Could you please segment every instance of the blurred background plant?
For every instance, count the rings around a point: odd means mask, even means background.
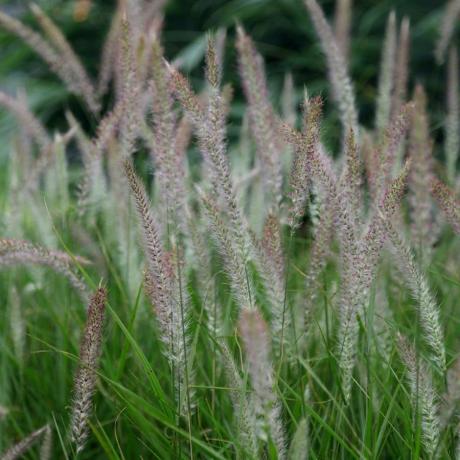
[[[234,84],[235,98],[231,115],[234,121],[243,115],[243,94],[238,79],[233,37],[236,23],[241,22],[252,37],[265,60],[271,94],[279,94],[286,74],[292,73],[298,103],[302,99],[302,86],[307,84],[310,94],[320,94],[328,100],[328,82],[325,78],[326,64],[301,0],[203,0],[190,2],[167,0],[166,4],[162,37],[166,56],[171,60],[179,60],[182,69],[197,86],[202,82],[202,71],[207,31],[226,27],[229,38],[225,55],[225,81]],[[441,123],[445,113],[445,84],[447,72],[445,68],[433,70],[437,66],[434,51],[445,3],[428,0],[407,1],[403,0],[354,0],[351,30],[350,69],[360,110],[360,123],[367,127],[371,126],[374,118],[373,112],[385,26],[389,12],[395,10],[398,22],[406,15],[410,18],[411,42],[418,44],[410,49],[410,92],[416,82],[422,83],[428,94],[432,125],[435,129],[433,135],[438,142],[442,137]],[[63,128],[66,124],[63,108],[67,106],[84,123],[86,115],[78,99],[70,95],[45,63],[19,39],[0,29],[0,89],[12,93],[26,87],[30,107],[49,128]],[[116,3],[85,0],[41,0],[38,5],[58,24],[80,57],[91,75],[95,77],[104,41]],[[1,7],[5,12],[35,27],[27,1],[9,0]],[[332,142],[338,139],[337,119],[332,112],[325,122],[326,138]],[[1,110],[0,133],[4,140],[13,125],[13,120]],[[320,3],[329,17],[334,17],[335,0],[327,0]],[[1,143],[0,158],[5,157],[5,143]]]

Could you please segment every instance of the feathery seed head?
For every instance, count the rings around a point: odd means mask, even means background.
[[[438,411],[438,403],[431,376],[425,365],[421,362],[417,362],[417,357],[413,347],[401,334],[397,334],[398,346],[401,358],[406,367],[406,372],[411,391],[411,397],[414,413],[420,412],[423,445],[431,459],[436,457],[436,449],[439,441],[440,431],[440,421]]]
[[[46,425],[33,432],[1,454],[1,460],[14,460],[22,458],[24,454],[38,441],[50,426]]]
[[[438,64],[442,64],[444,60],[445,54],[454,33],[455,28],[458,18],[460,14],[460,0],[449,0],[446,4],[444,13],[442,18],[441,25],[439,33],[439,38],[435,50],[435,56]]]
[[[214,88],[218,88],[220,84],[220,71],[217,59],[216,40],[212,34],[208,35],[208,39],[206,57],[206,76],[209,84]]]
[[[270,435],[278,450],[279,458],[284,458],[286,448],[285,443],[281,417],[281,410],[274,386],[274,382],[273,369],[270,357],[270,342],[268,326],[258,310],[244,308],[241,312],[239,324],[239,329],[244,343],[248,365],[248,371],[250,375],[254,394],[255,415],[259,425],[258,434],[259,438],[266,441]]]
[[[345,59],[335,38],[332,30],[326,19],[323,11],[316,0],[305,0],[306,7],[310,14],[314,26],[327,60],[329,72],[329,76],[331,83],[334,96],[338,103],[342,125],[345,133],[351,128],[353,128],[357,137],[359,132],[358,119],[358,115],[355,102],[355,97],[352,83],[349,76]]]
[[[98,288],[90,300],[87,312],[87,319],[80,346],[80,364],[74,379],[74,397],[72,406],[71,429],[71,437],[76,446],[77,453],[83,449],[88,435],[88,422],[92,409],[92,400],[96,385],[97,373],[102,344],[102,334],[104,319],[107,292],[105,288]]]
[[[451,189],[438,179],[433,178],[431,182],[431,192],[440,207],[444,213],[449,223],[455,232],[460,235],[460,199],[455,194],[453,190]]]
[[[379,132],[383,131],[390,120],[391,106],[391,98],[393,89],[396,58],[397,35],[396,28],[396,15],[393,9],[388,18],[386,29],[381,61],[379,77],[377,102],[376,113],[376,127]]]
[[[391,111],[392,117],[399,113],[401,105],[405,102],[407,93],[407,87],[409,71],[410,34],[410,22],[408,18],[404,17],[401,23],[398,39],[395,74],[394,76],[393,93]]]
[[[455,183],[456,175],[456,169],[460,146],[460,137],[459,133],[460,127],[459,89],[458,60],[458,55],[456,47],[452,46],[449,53],[447,87],[447,114],[445,122],[445,134],[446,138],[445,143],[446,164],[449,183],[451,186]]]

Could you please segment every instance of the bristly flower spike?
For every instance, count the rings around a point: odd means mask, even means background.
[[[275,389],[273,366],[269,355],[270,341],[267,325],[258,310],[243,309],[241,313],[239,327],[244,344],[254,396],[254,407],[257,423],[259,424],[258,435],[265,443],[270,436],[278,451],[278,458],[284,459],[286,454],[286,447],[284,430],[282,425],[281,408]]]
[[[422,435],[422,442],[425,449],[431,459],[437,458],[436,451],[440,436],[440,424],[437,400],[431,376],[425,365],[420,360],[417,364],[417,357],[413,346],[408,342],[406,338],[399,334],[398,339],[398,348],[401,359],[406,367],[406,373],[410,388],[413,407],[414,412],[420,412]]]
[[[323,11],[316,0],[304,0],[308,10],[327,59],[329,74],[334,95],[337,101],[343,128],[345,133],[349,133],[349,129],[353,129],[357,138],[359,138],[358,113],[356,108],[354,91],[351,80],[349,76],[345,59],[337,43],[332,30],[324,15]]]
[[[455,27],[458,21],[458,17],[460,16],[460,0],[449,0],[446,4],[440,27],[439,36],[440,34],[435,50],[435,55],[436,59],[439,64],[443,63],[446,51],[454,33]]]
[[[379,133],[383,131],[387,125],[390,119],[391,109],[391,97],[393,89],[396,54],[397,37],[396,30],[396,16],[393,10],[388,18],[385,35],[385,39],[383,47],[379,76],[375,126]]]
[[[49,428],[47,424],[39,429],[33,432],[3,453],[0,457],[1,460],[14,460],[22,458],[25,453],[38,441],[47,430]]]
[[[455,194],[453,190],[448,187],[438,179],[434,178],[431,183],[431,193],[444,213],[449,223],[457,234],[460,235],[460,199]]]
[[[282,176],[281,151],[279,143],[276,138],[275,119],[274,111],[269,99],[268,90],[262,56],[257,51],[251,39],[240,25],[237,25],[237,44],[239,68],[244,91],[248,102],[250,125],[257,147],[257,153],[260,157],[266,180],[267,192],[271,194],[274,205],[278,206],[281,199],[282,189]]]
[[[102,336],[107,292],[105,288],[99,288],[94,294],[89,303],[85,328],[82,336],[80,348],[80,364],[74,380],[74,392],[72,408],[71,425],[71,438],[75,445],[77,454],[84,448],[88,435],[88,422],[92,411],[93,397],[95,390],[100,357],[102,346]]]
[[[451,186],[455,185],[456,175],[456,169],[460,146],[460,134],[459,136],[460,124],[459,93],[458,56],[457,49],[453,46],[450,50],[448,64],[447,93],[447,114],[445,122],[445,149],[447,173],[449,184]]]
[[[410,22],[408,18],[404,17],[401,23],[397,46],[396,64],[394,77],[392,102],[391,111],[392,116],[397,115],[400,111],[402,104],[406,101],[407,91],[407,87],[409,72],[410,35]]]

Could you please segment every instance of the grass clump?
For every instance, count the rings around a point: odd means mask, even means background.
[[[309,13],[326,58],[342,141],[335,152],[329,151],[321,96],[304,92],[300,111],[294,102],[298,96],[288,76],[281,97],[282,115],[273,104],[261,54],[242,25],[237,24],[235,45],[247,111],[238,140],[228,135],[233,92],[224,82],[223,67],[226,33],[221,30],[208,36],[203,83],[197,92],[181,70],[180,63],[165,57],[161,40],[160,2],[134,2],[140,8],[117,7],[104,49],[98,83],[93,82],[69,43],[50,17],[36,5],[31,9],[43,31],[42,35],[1,12],[0,24],[35,50],[88,110],[89,122],[67,111],[67,131],[51,134],[29,109],[25,96],[0,93],[0,103],[18,119],[6,171],[1,178],[0,293],[6,304],[1,312],[0,447],[2,459],[29,458],[176,458],[181,459],[454,458],[459,449],[458,264],[460,213],[456,167],[458,152],[458,80],[455,48],[449,53],[444,160],[436,158],[427,96],[419,83],[409,101],[409,20],[403,18],[398,35],[396,13],[390,12],[382,56],[374,128],[361,123],[349,71],[351,2],[339,1],[333,28],[316,0],[306,0],[305,21]],[[446,19],[436,55],[443,56],[453,31]]]

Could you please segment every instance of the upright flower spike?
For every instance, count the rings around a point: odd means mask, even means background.
[[[446,5],[445,9],[440,26],[439,34],[439,38],[435,50],[435,56],[439,64],[443,63],[446,51],[452,38],[454,32],[458,17],[460,16],[460,0],[449,0]]]
[[[114,72],[114,64],[116,61],[116,57],[118,50],[118,46],[121,22],[121,13],[119,8],[112,17],[109,31],[106,36],[102,51],[101,62],[99,70],[97,86],[97,94],[100,96],[104,95],[107,91]]]
[[[214,339],[225,335],[224,328],[224,316],[221,303],[217,301],[216,294],[217,287],[214,278],[214,274],[211,253],[208,246],[208,240],[209,234],[206,232],[204,219],[196,214],[188,205],[185,210],[192,252],[192,258],[195,263],[194,267],[200,267],[197,271],[197,283],[201,301],[206,313],[208,330]]]
[[[360,189],[360,167],[356,144],[354,142],[354,136],[352,131],[348,134],[346,150],[346,161],[339,181],[338,190],[338,202],[336,205],[336,215],[335,217],[338,228],[337,235],[340,246],[340,266],[342,281],[341,306],[348,305],[352,287],[355,275],[354,271],[359,255],[359,240],[362,231],[361,226],[361,216],[362,208],[359,197]],[[346,322],[349,320],[347,308],[341,308],[342,319]]]
[[[344,202],[349,204],[351,214],[355,219],[355,226],[358,227],[361,221],[363,206],[361,194],[362,176],[362,167],[359,156],[358,149],[355,138],[354,132],[351,129],[346,138],[345,151],[345,164],[343,168],[341,176],[339,180],[338,188],[341,198]]]
[[[206,63],[206,69],[205,69],[207,81],[212,88],[218,88],[221,83],[221,63],[218,58],[218,51],[216,48],[216,37],[213,35],[208,35],[208,41],[207,48],[205,57]]]
[[[151,212],[151,206],[144,186],[138,177],[130,160],[126,158],[123,162],[124,173],[126,177],[135,203],[142,231],[149,283],[145,286],[149,288],[150,299],[155,310],[163,337],[164,342],[169,343],[171,335],[170,329],[171,327],[170,323],[172,315],[173,303],[170,290],[170,284],[167,270],[165,270],[165,258],[156,223]]]
[[[254,260],[256,264],[258,272],[263,281],[270,307],[271,319],[270,323],[273,340],[275,345],[274,350],[279,357],[283,349],[287,349],[288,356],[292,357],[292,351],[290,347],[290,314],[286,306],[285,286],[286,280],[285,263],[281,238],[281,230],[278,218],[275,214],[269,212],[264,225],[262,240],[258,240],[254,235],[253,241],[254,251]]]
[[[411,102],[402,106],[400,111],[390,122],[382,134],[381,144],[377,152],[379,159],[377,168],[378,168],[377,176],[379,189],[378,200],[382,198],[387,188],[393,177],[398,153],[402,147],[412,120],[415,109],[415,104]]]
[[[282,424],[281,407],[276,393],[275,386],[273,367],[269,354],[270,342],[267,325],[259,312],[255,310],[243,309],[240,317],[239,328],[244,345],[253,392],[255,413],[258,426],[258,437],[266,443],[270,438],[278,450],[278,458],[284,459],[286,455],[286,446],[284,430]]]
[[[391,221],[400,204],[406,189],[411,163],[409,158],[406,162],[400,174],[391,182],[386,191],[369,223],[367,230],[364,235],[362,243],[363,249],[368,256],[367,262],[368,268],[375,268],[380,252],[386,240],[385,227],[385,220]]]
[[[239,207],[237,202],[230,172],[230,165],[226,153],[225,124],[225,114],[224,103],[218,87],[212,85],[220,80],[213,41],[209,40],[208,44],[207,63],[208,68],[206,74],[212,78],[208,81],[210,85],[210,93],[207,107],[203,107],[198,98],[193,92],[187,79],[176,70],[170,67],[171,79],[175,94],[194,126],[200,143],[200,148],[215,195],[220,198],[230,221],[229,230],[233,236],[242,255],[244,251],[244,244],[242,232],[243,225]]]
[[[337,43],[332,30],[326,19],[322,10],[316,0],[304,0],[308,10],[327,59],[329,74],[334,96],[337,100],[342,124],[345,134],[351,129],[353,129],[357,137],[359,132],[358,119],[358,115],[355,102],[355,96],[351,80],[348,74],[347,66],[345,60]]]
[[[320,122],[322,111],[322,100],[318,97],[310,100],[306,100],[304,104],[305,118],[305,126],[304,141],[299,145],[294,145],[294,155],[289,183],[290,190],[288,196],[291,206],[288,219],[289,225],[293,231],[300,225],[300,221],[304,214],[308,198],[309,188],[309,184],[311,181],[309,165],[310,159],[314,151],[319,149]]]
[[[361,149],[360,153],[363,160],[365,172],[366,181],[369,191],[370,198],[373,203],[378,202],[378,196],[380,184],[379,182],[381,177],[379,173],[380,165],[380,152],[375,143],[375,141],[369,132],[364,132],[362,136]]]
[[[338,337],[338,344],[339,364],[341,371],[343,397],[347,403],[351,395],[352,375],[355,362],[356,351],[358,340],[358,325],[357,316],[365,314],[365,307],[374,278],[380,254],[386,238],[385,229],[385,220],[391,220],[402,198],[408,173],[408,163],[402,172],[390,185],[377,211],[370,222],[367,230],[359,240],[354,240],[352,236],[352,227],[350,221],[353,217],[347,214],[347,209],[343,207],[339,215],[339,227],[344,234],[343,238],[345,242],[341,256],[343,262],[341,270],[342,280],[342,290],[340,300],[340,321]]]
[[[91,415],[93,402],[93,397],[95,390],[97,378],[97,374],[102,346],[102,338],[107,292],[105,288],[99,288],[94,294],[89,303],[85,328],[82,336],[80,348],[80,364],[74,380],[74,393],[72,406],[71,425],[71,438],[75,445],[76,451],[78,453],[83,450],[88,436],[88,422]]]
[[[431,183],[431,192],[440,207],[444,213],[449,223],[457,234],[460,235],[460,199],[456,197],[454,191],[448,187],[438,179],[434,178]]]
[[[293,77],[291,73],[287,73],[284,78],[281,99],[282,113],[283,121],[289,125],[294,126],[296,122],[297,117],[296,112],[296,101],[294,83]]]
[[[304,126],[304,132],[300,133],[286,124],[280,124],[279,129],[280,135],[289,143],[299,150],[297,162],[299,166],[294,166],[296,174],[301,174],[306,163],[306,168],[311,174],[317,186],[322,188],[325,193],[337,194],[336,185],[336,179],[330,159],[328,158],[319,142],[311,142],[309,136],[309,130],[312,129],[313,140],[319,136],[319,122],[322,112],[322,98],[316,97],[305,103],[306,111],[306,125],[310,122],[310,126]],[[300,177],[292,181],[295,183],[303,178]]]
[[[396,231],[390,221],[385,222],[387,234],[394,248],[394,254],[400,268],[401,273],[405,278],[408,285],[418,305],[420,323],[423,331],[423,336],[424,340],[431,349],[433,354],[433,360],[439,372],[444,375],[446,367],[446,356],[444,335],[441,324],[439,307],[430,289],[427,279],[417,266],[415,259],[411,250],[401,239]]]
[[[460,138],[459,134],[460,126],[459,92],[458,57],[457,48],[451,47],[449,54],[448,68],[447,89],[447,114],[445,122],[445,149],[447,174],[450,187],[455,185],[457,163],[460,145]]]
[[[244,261],[240,256],[240,252],[236,246],[231,234],[215,201],[208,195],[200,191],[201,202],[211,230],[211,236],[215,239],[217,246],[223,257],[225,265],[225,270],[230,280],[230,285],[234,296],[240,309],[242,305],[248,305],[252,307],[253,290],[251,282],[247,275],[247,270]]]
[[[177,125],[173,107],[173,98],[170,80],[170,75],[164,61],[162,48],[157,38],[153,38],[151,49],[152,78],[150,87],[152,98],[153,113],[152,124],[153,144],[151,148],[152,158],[155,165],[156,172],[155,176],[158,181],[158,186],[161,193],[159,199],[161,217],[160,221],[164,223],[161,234],[166,235],[168,228],[172,229],[176,234],[178,230],[185,232],[184,210],[186,193],[184,185],[185,172],[182,155],[177,155],[176,148],[176,137]]]
[[[308,322],[312,308],[315,304],[318,288],[319,278],[326,263],[329,252],[329,244],[332,237],[332,227],[338,204],[337,180],[334,172],[319,142],[319,126],[322,110],[322,101],[319,96],[305,101],[305,115],[304,132],[300,133],[285,124],[280,126],[280,132],[287,142],[293,144],[295,152],[293,167],[291,174],[291,200],[293,204],[290,211],[289,224],[293,230],[296,226],[306,203],[308,190],[307,181],[313,184],[316,195],[320,202],[320,220],[315,229],[315,236],[312,247],[308,274],[306,279],[307,285],[307,291],[305,297],[307,301],[305,320],[308,327]]]
[[[250,458],[259,458],[257,436],[256,430],[257,426],[254,412],[253,401],[247,395],[245,383],[241,377],[238,367],[228,347],[222,339],[220,342],[220,352],[223,362],[223,367],[226,379],[231,389],[230,395],[235,413],[238,430],[239,441],[244,451],[244,455],[250,455]]]
[[[410,37],[410,23],[408,18],[404,17],[401,23],[397,46],[396,65],[394,77],[393,92],[391,111],[392,117],[400,113],[402,104],[406,101],[409,70]]]
[[[432,142],[429,136],[429,123],[426,105],[426,96],[422,87],[418,85],[415,90],[414,100],[415,102],[415,110],[413,114],[410,132],[409,143],[409,154],[412,159],[412,166],[409,178],[409,196],[411,224],[411,230],[414,246],[422,264],[428,263],[436,235],[433,223],[433,210],[429,187],[433,174]]]
[[[379,76],[375,126],[378,133],[382,132],[390,121],[391,107],[391,97],[393,89],[396,58],[397,35],[396,30],[396,16],[394,10],[389,15],[386,28],[385,37],[382,53]]]
[[[281,227],[278,218],[273,214],[269,214],[266,219],[264,226],[262,244],[265,251],[272,261],[275,272],[279,280],[284,280],[285,274],[285,259],[283,251]]]
[[[10,310],[10,322],[11,336],[12,338],[14,351],[17,359],[20,366],[22,366],[24,362],[24,356],[26,341],[26,323],[23,310],[17,289],[14,285],[10,292],[9,298]]]
[[[121,98],[124,100],[125,105],[123,115],[120,120],[121,126],[120,141],[123,154],[129,156],[134,150],[142,112],[139,95],[140,91],[136,69],[133,45],[133,35],[129,21],[125,15],[121,20],[120,43],[121,48],[120,63],[120,75],[123,81]]]
[[[188,359],[191,355],[189,350],[190,342],[186,324],[188,316],[188,303],[185,293],[183,284],[179,279],[175,270],[182,262],[182,255],[177,252],[181,249],[175,247],[173,253],[165,253],[162,246],[157,225],[151,212],[151,205],[145,187],[137,175],[130,159],[126,157],[123,161],[124,172],[135,202],[143,237],[143,246],[145,253],[147,269],[145,274],[144,289],[154,309],[164,347],[164,353],[171,367],[175,368],[176,398],[180,415],[186,415],[192,407],[189,383],[191,379],[191,367]]]
[[[230,165],[226,155],[225,122],[226,111],[224,102],[218,86],[220,79],[219,68],[213,40],[209,40],[208,44],[207,59],[207,72],[209,87],[209,94],[207,107],[203,107],[198,98],[192,91],[188,82],[178,71],[170,67],[171,79],[176,96],[193,124],[197,134],[207,173],[209,176],[213,192],[217,200],[210,206],[211,200],[204,200],[205,208],[211,225],[216,232],[216,238],[221,245],[224,241],[230,241],[234,252],[229,256],[236,265],[229,264],[227,272],[231,279],[235,279],[234,267],[239,266],[240,271],[234,292],[238,301],[245,299],[240,305],[251,305],[251,285],[246,268],[248,256],[247,245],[248,240],[246,226],[243,220],[236,196],[230,172]],[[221,249],[225,255],[229,246],[226,242]],[[241,283],[241,277],[246,278],[246,283]],[[246,284],[246,288],[242,290],[242,284]]]
[[[95,208],[101,208],[103,201],[106,197],[107,185],[103,167],[103,149],[96,148],[95,143],[90,140],[86,135],[78,122],[70,112],[65,115],[70,125],[75,131],[75,135],[82,159],[84,173],[78,185],[78,202],[77,211],[80,217],[84,217],[91,205]]]
[[[308,422],[306,418],[302,418],[298,425],[290,446],[289,453],[289,458],[292,460],[308,460],[308,439],[309,435]]]
[[[237,26],[237,48],[240,73],[244,91],[248,102],[248,108],[252,133],[256,142],[257,150],[264,171],[263,176],[266,180],[267,193],[270,193],[274,204],[278,207],[282,193],[282,174],[281,149],[275,135],[275,114],[269,98],[265,73],[262,56],[257,52],[251,39],[245,32],[241,26]]]
[[[353,13],[352,0],[336,0],[334,19],[334,35],[337,43],[346,62],[348,61],[349,51],[350,51],[351,31],[352,11]]]
[[[321,276],[331,254],[331,250],[330,245],[334,235],[333,227],[335,212],[335,204],[333,195],[326,194],[316,186],[313,190],[316,195],[316,200],[315,204],[319,217],[312,227],[313,240],[311,246],[307,272],[305,280],[306,291],[305,292],[304,331],[310,329],[312,315],[319,299],[321,284]]]
[[[96,136],[93,139],[94,148],[99,155],[106,151],[112,142],[115,135],[121,124],[121,120],[128,105],[127,97],[126,97],[116,103],[115,107],[112,110],[105,114],[98,124]]]
[[[167,64],[167,68],[171,74],[171,84],[177,100],[179,101],[185,112],[195,126],[203,122],[205,117],[203,104],[193,91],[187,78],[170,64]]]
[[[46,148],[42,149],[40,153],[28,171],[28,179],[21,191],[27,192],[28,193],[36,191],[40,177],[49,173],[49,167],[56,164],[57,155],[61,155],[61,166],[65,166],[66,162],[64,153],[66,145],[71,141],[75,133],[73,129],[71,129],[63,134],[57,133],[51,143]],[[57,178],[61,180],[61,185],[68,185],[64,182],[63,177]]]
[[[420,414],[423,446],[430,458],[436,458],[436,450],[440,437],[440,424],[437,400],[431,376],[425,365],[421,362],[417,363],[417,357],[414,349],[402,335],[398,336],[398,346],[400,357],[406,367],[406,375],[410,387],[411,397],[414,412]]]

